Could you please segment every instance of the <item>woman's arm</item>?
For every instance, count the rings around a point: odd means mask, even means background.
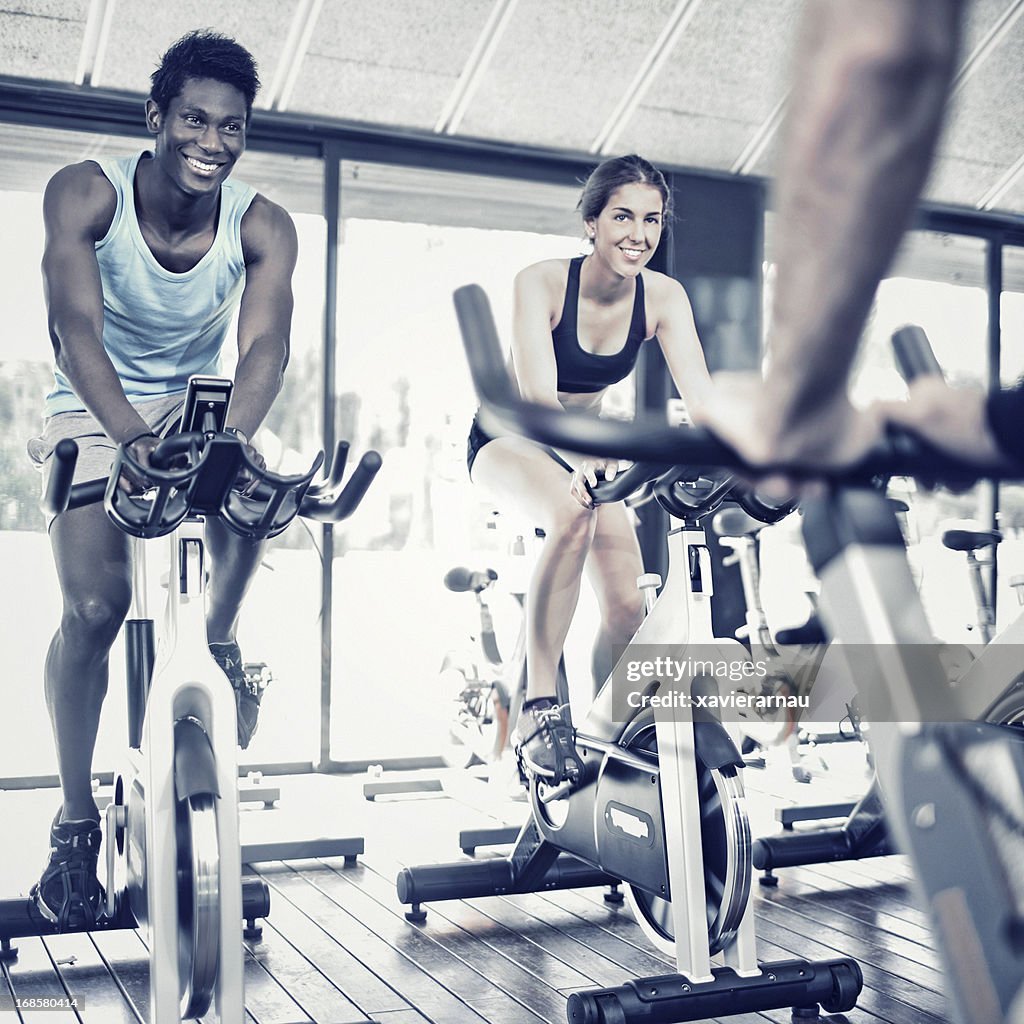
[[[557,389],[557,367],[552,336],[552,322],[565,297],[560,286],[565,279],[564,262],[552,260],[528,266],[515,277],[512,354],[516,378],[521,396],[526,400],[564,411]],[[585,507],[592,508],[594,504],[586,485],[596,485],[599,470],[608,479],[614,478],[618,461],[586,458],[574,453],[558,450],[557,454],[574,470],[570,485],[570,494]]]
[[[655,285],[658,307],[657,337],[672,379],[690,412],[702,405],[712,388],[702,346],[698,336],[690,303],[683,286],[676,280],[661,274],[647,277]]]
[[[557,392],[557,369],[552,338],[552,311],[554,307],[551,268],[554,260],[529,266],[516,275],[514,287],[512,354],[515,374],[520,393],[525,400],[552,407],[562,409]]]

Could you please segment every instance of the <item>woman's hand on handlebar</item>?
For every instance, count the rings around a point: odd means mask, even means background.
[[[571,483],[570,492],[575,499],[584,507],[592,509],[596,506],[589,488],[597,485],[600,480],[613,480],[619,471],[619,459],[584,458],[574,472]]]

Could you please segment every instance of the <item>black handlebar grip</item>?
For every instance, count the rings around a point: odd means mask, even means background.
[[[776,504],[764,500],[753,490],[743,489],[734,494],[734,499],[746,514],[767,525],[771,525],[779,522],[795,510],[798,504],[797,500],[792,499]]]
[[[486,398],[492,387],[500,386],[500,382],[507,382],[507,371],[502,357],[500,341],[486,294],[479,285],[471,284],[455,289],[454,298],[457,318],[472,376],[478,392]]]
[[[309,487],[306,493],[310,499],[317,499],[334,494],[341,485],[348,459],[350,447],[348,441],[339,441],[336,446],[334,456],[330,464],[329,472],[325,480]]]
[[[52,467],[45,494],[42,501],[42,507],[45,514],[54,515],[66,511],[70,497],[72,481],[77,460],[78,446],[74,440],[66,438],[58,442],[52,454]]]
[[[667,467],[660,463],[637,462],[620,472],[611,480],[600,480],[596,486],[588,488],[595,502],[600,504],[621,501],[631,496],[650,481],[663,473]]]
[[[375,452],[365,452],[346,483],[339,502],[339,518],[344,519],[351,515],[359,506],[359,504],[365,497],[375,476],[380,472],[382,461],[380,456]]]
[[[908,384],[922,376],[934,376],[943,377],[943,372],[925,332],[919,325],[906,325],[893,332],[892,343],[897,366],[902,377]]]
[[[344,475],[344,471],[347,464],[350,448],[349,442],[345,441],[339,441],[336,446],[334,456],[331,463],[330,470],[327,481],[327,486],[332,489],[340,485]]]
[[[375,451],[367,451],[361,458],[340,497],[339,506],[340,518],[345,518],[352,514],[361,502],[373,480],[381,468],[383,458]]]
[[[339,522],[352,514],[360,503],[381,466],[382,461],[378,452],[368,451],[363,455],[345,487],[340,494],[319,496],[307,494],[301,505],[300,513],[303,517],[323,522]]]
[[[188,452],[194,445],[197,450],[202,447],[205,439],[201,432],[189,432],[173,434],[159,442],[149,455],[149,461],[152,466],[161,470],[169,470],[172,459],[181,454]]]

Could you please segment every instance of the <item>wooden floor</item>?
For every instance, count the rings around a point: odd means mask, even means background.
[[[398,798],[366,803],[356,779],[304,779],[282,780],[283,801],[292,811],[247,810],[272,822],[276,813],[296,815],[301,806],[306,823],[346,820],[366,839],[366,852],[356,867],[337,859],[263,863],[249,866],[271,886],[272,909],[261,940],[246,944],[246,1001],[248,1020],[264,1024],[379,1022],[383,1024],[530,1024],[565,1021],[566,996],[575,989],[619,984],[631,977],[668,973],[673,965],[650,947],[626,908],[605,905],[600,889],[471,900],[432,905],[425,925],[408,924],[395,896],[394,877],[400,865],[458,859],[458,830],[494,823],[468,788],[458,786],[459,797]],[[824,1019],[851,1024],[930,1024],[948,1019],[940,971],[925,917],[915,906],[902,857],[782,872],[778,889],[758,889],[756,907],[759,955],[764,959],[850,955],[862,965],[866,986],[856,1011]],[[147,964],[142,940],[134,931],[20,940],[18,961],[2,968],[0,1022],[130,1024],[147,1020]],[[80,1011],[17,1012],[12,997],[65,995],[69,991],[85,1004]],[[746,773],[754,824],[763,823],[770,803],[757,772]],[[739,1024],[790,1021],[788,1010],[727,1018]],[[831,797],[822,787],[791,787],[782,799],[818,800]],[[3,895],[14,895],[26,882],[11,875],[12,857],[0,867]],[[499,813],[512,819],[525,813],[524,805],[503,802]],[[4,809],[16,795],[0,792],[0,815],[11,821]],[[45,822],[45,803],[36,814]]]

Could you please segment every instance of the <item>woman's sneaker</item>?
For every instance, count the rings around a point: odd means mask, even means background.
[[[554,699],[543,697],[525,702],[519,716],[513,737],[516,753],[524,770],[552,787],[575,782],[579,777],[582,766],[576,750],[568,705],[559,706]]]
[[[58,810],[50,831],[50,860],[39,881],[30,891],[41,914],[61,931],[93,928],[100,918],[105,899],[105,893],[97,878],[97,865],[101,840],[100,822],[93,820],[59,821],[62,811]]]
[[[257,729],[262,695],[265,687],[260,673],[250,673],[246,671],[238,644],[232,643],[212,643],[208,645],[212,656],[227,677],[235,692],[237,719],[237,739],[239,747],[246,749]]]

